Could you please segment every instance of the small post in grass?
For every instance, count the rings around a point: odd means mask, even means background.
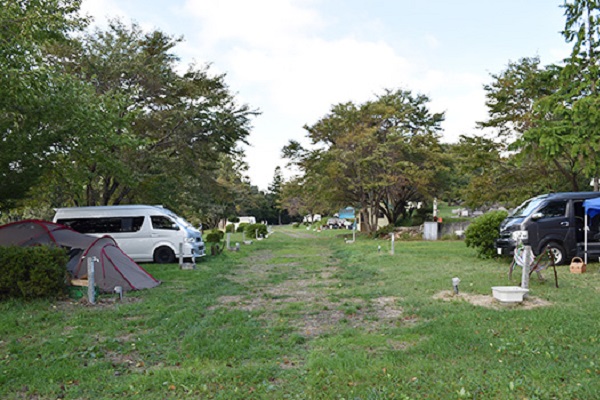
[[[531,266],[533,260],[533,254],[531,246],[526,245],[523,250],[524,254],[523,253],[524,264],[522,270],[521,287],[525,289],[529,289],[529,278],[530,274],[529,274]]]
[[[394,232],[392,232],[390,233],[391,237],[391,255],[394,255],[394,245],[395,237]]]
[[[453,279],[452,277],[452,283],[454,291],[454,292],[457,296],[459,293],[459,286],[460,280],[458,277],[454,277]]]
[[[88,257],[87,260],[88,285],[88,301],[92,304],[96,304],[95,297],[95,262],[99,261],[97,257],[93,256],[94,257]]]
[[[181,269],[183,266],[183,242],[179,243],[179,265]]]

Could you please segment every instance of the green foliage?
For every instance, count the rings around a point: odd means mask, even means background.
[[[225,233],[235,233],[236,229],[234,224],[230,224],[225,227]]]
[[[389,237],[390,233],[394,232],[395,226],[396,225],[390,224],[380,228],[375,232],[374,237],[376,238],[380,238]]]
[[[43,1],[2,2],[0,41],[0,67],[0,130],[3,136],[0,162],[0,209],[11,209],[29,201],[31,206],[52,208],[57,206],[138,203],[162,204],[192,219],[206,221],[209,227],[224,216],[234,214],[253,203],[251,187],[243,175],[245,170],[239,145],[245,142],[250,130],[250,119],[259,113],[237,101],[225,82],[225,75],[212,73],[208,64],[202,66],[190,65],[186,71],[180,71],[173,49],[181,40],[157,30],[146,32],[135,24],[128,26],[117,20],[111,21],[105,30],[96,29],[85,35],[72,34],[87,21],[77,18],[82,1],[42,0]],[[181,183],[186,182],[186,191],[180,191]]]
[[[412,224],[410,225],[415,226],[422,225],[424,222],[433,220],[433,207],[431,206],[425,207],[427,206],[423,206],[423,207],[416,209],[413,214],[412,219]]]
[[[38,298],[56,298],[66,294],[67,278],[66,266],[68,259],[66,249],[46,246],[24,247],[10,246],[12,247],[0,247],[0,299],[17,298],[33,299]]]
[[[70,34],[77,31],[85,25],[86,21],[77,17],[80,1],[49,0],[37,1],[3,1],[0,5],[0,61],[0,131],[2,135],[2,150],[0,154],[0,209],[5,209],[26,196],[29,189],[38,183],[45,170],[49,168],[62,147],[71,142],[70,135],[83,132],[91,125],[87,121],[95,121],[102,111],[88,102],[93,95],[92,88],[64,72],[57,57],[47,55],[50,48],[68,43]]]
[[[313,144],[320,144],[313,150],[304,149],[298,142],[292,141],[283,150],[284,156],[289,159],[304,172],[300,191],[294,189],[286,195],[286,203],[290,204],[291,195],[306,198],[316,198],[331,209],[352,204],[363,210],[372,210],[371,217],[361,220],[367,231],[373,233],[377,230],[376,218],[378,210],[384,213],[388,220],[394,222],[404,213],[408,202],[431,197],[441,188],[443,181],[441,173],[446,167],[438,132],[444,119],[444,113],[432,113],[427,109],[430,99],[426,96],[412,93],[408,90],[386,90],[383,94],[370,101],[357,105],[351,102],[334,105],[329,114],[312,126],[305,127],[307,135]],[[303,204],[315,204],[314,200],[305,200]]]
[[[258,223],[254,224],[248,224],[248,225],[244,227],[244,232],[247,237],[252,238],[256,237],[257,234],[259,238],[260,236],[264,237],[268,234],[268,230],[266,225]]]
[[[244,232],[245,228],[250,224],[248,223],[240,223],[237,228],[236,232],[239,233],[240,233]]]
[[[240,218],[236,216],[231,216],[227,218],[228,221],[232,223],[236,223],[240,222]]]
[[[507,217],[508,213],[505,211],[492,211],[476,218],[474,220],[468,227],[465,232],[465,244],[469,247],[475,248],[479,257],[484,258],[491,258],[496,256],[496,249],[493,241],[499,237],[499,227],[503,220]]]
[[[204,238],[205,242],[212,243],[219,243],[224,237],[225,233],[222,231],[218,229],[214,229],[210,231],[204,236]]]

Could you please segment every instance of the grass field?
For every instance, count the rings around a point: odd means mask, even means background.
[[[598,264],[589,265],[587,274],[570,274],[567,266],[560,267],[558,290],[547,271],[545,283],[532,276],[530,298],[521,306],[509,307],[490,302],[491,286],[518,284],[507,280],[509,260],[481,260],[460,241],[395,242],[394,256],[390,254],[390,242],[361,238],[351,245],[344,242],[341,231],[316,232],[277,226],[269,238],[200,262],[197,270],[180,270],[177,265],[144,265],[147,270],[163,282],[157,289],[128,293],[121,303],[111,295],[102,295],[96,307],[75,301],[0,302],[0,399],[200,398],[221,399],[598,399],[600,391],[600,308]],[[460,296],[452,296],[451,278],[460,277]]]

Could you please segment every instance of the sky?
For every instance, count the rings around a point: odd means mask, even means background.
[[[560,34],[565,22],[560,0],[305,0],[83,0],[82,11],[93,17],[95,26],[105,27],[107,18],[119,18],[125,23],[134,22],[147,31],[157,30],[185,40],[173,50],[181,58],[181,71],[193,62],[200,66],[208,64],[213,74],[225,74],[225,81],[238,102],[262,113],[252,120],[252,130],[245,150],[251,182],[264,191],[273,180],[275,168],[280,165],[287,179],[293,174],[281,157],[281,150],[291,139],[308,144],[304,126],[311,126],[328,114],[333,105],[351,101],[358,105],[374,99],[388,89],[402,89],[429,96],[429,111],[445,113],[442,142],[455,143],[461,135],[482,135],[475,123],[487,118],[483,86],[493,82],[491,75],[503,72],[511,61],[537,56],[543,65],[558,63],[569,55],[571,47]]]

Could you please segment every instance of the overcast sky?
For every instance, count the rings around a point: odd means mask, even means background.
[[[306,136],[303,126],[313,124],[330,111],[332,105],[349,101],[360,103],[372,99],[386,89],[405,89],[430,96],[430,111],[447,113],[442,141],[455,142],[460,134],[476,135],[475,122],[486,119],[483,85],[491,82],[490,74],[503,71],[509,62],[525,57],[540,56],[542,64],[557,63],[568,55],[570,48],[560,33],[564,26],[562,0],[290,0],[83,0],[83,11],[94,17],[97,24],[104,27],[106,18],[120,17],[124,22],[134,21],[147,30],[158,29],[172,36],[183,36],[185,41],[174,50],[185,65],[194,62],[201,64],[210,63],[212,72],[226,74],[226,82],[239,101],[261,111],[261,115],[254,119],[246,159],[250,167],[249,175],[253,183],[264,190],[272,180],[275,167],[286,165],[280,157],[282,147],[291,139],[304,141]]]

